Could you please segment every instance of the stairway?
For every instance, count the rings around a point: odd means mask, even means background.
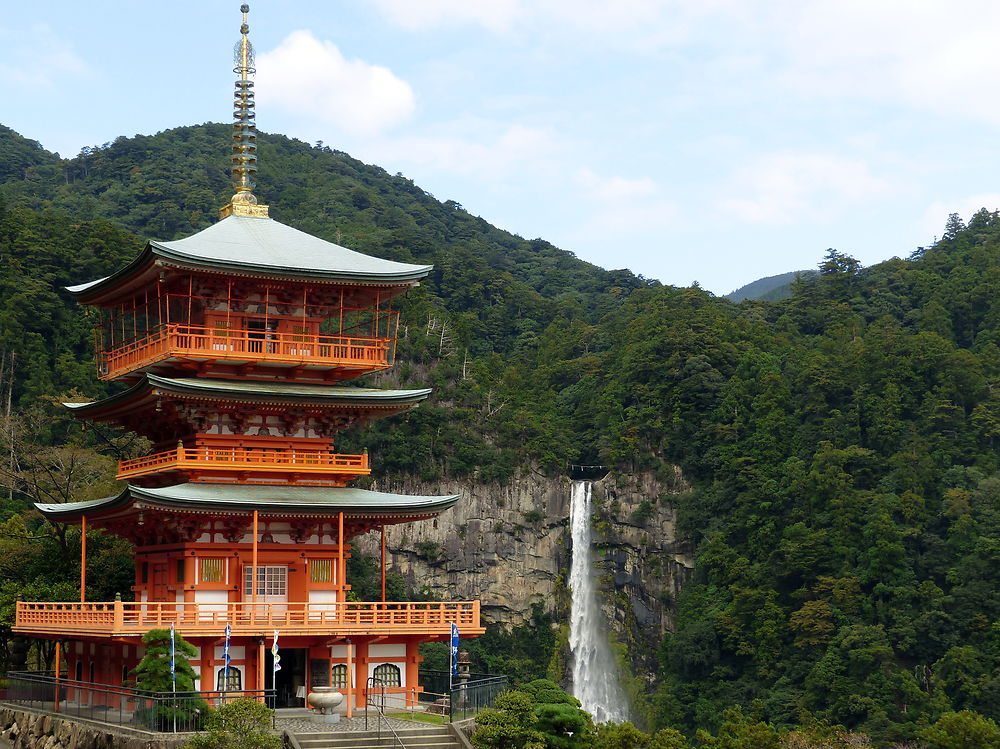
[[[400,749],[400,743],[388,729],[383,728],[380,740],[378,731],[351,732],[343,731],[332,731],[320,733],[296,733],[295,738],[302,749]],[[455,739],[446,725],[424,728],[418,728],[397,730],[396,733],[405,749],[460,749],[460,745]]]

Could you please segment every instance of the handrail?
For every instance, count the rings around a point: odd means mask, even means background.
[[[98,356],[99,375],[106,378],[164,359],[171,355],[210,356],[214,359],[232,359],[302,363],[359,365],[379,368],[390,366],[389,356],[393,341],[393,337],[334,335],[299,332],[264,331],[247,329],[218,329],[200,325],[169,323],[152,328],[141,337],[107,350],[102,349]]]
[[[327,628],[356,633],[380,633],[385,631],[416,632],[447,628],[453,623],[464,629],[480,629],[480,601],[437,602],[307,602],[263,603],[242,602],[220,603],[116,601],[112,602],[33,602],[19,601],[16,605],[16,629],[22,632],[72,632],[129,633],[173,624],[183,633],[209,633],[222,630],[229,623],[235,632],[252,633],[278,628],[291,632],[309,632]]]
[[[213,690],[174,692],[151,691],[131,687],[55,677],[54,672],[9,671],[6,675],[9,685],[5,702],[29,705],[44,712],[75,715],[78,719],[86,716],[106,724],[139,726],[148,730],[164,733],[192,731],[199,729],[202,716],[194,703],[201,700],[218,705],[230,699],[245,697],[260,700],[273,707],[276,694],[274,689],[227,691]],[[177,708],[189,711],[177,723]]]
[[[119,462],[117,479],[121,480],[130,477],[175,467],[179,469],[214,468],[224,467],[235,470],[285,471],[294,470],[304,472],[343,473],[355,475],[366,475],[370,473],[368,454],[353,455],[295,449],[269,449],[201,446],[196,448],[180,448]]]
[[[383,720],[386,725],[401,748],[405,749],[405,746],[400,738],[389,722],[387,717],[384,712],[385,692],[386,685],[384,681],[377,677],[369,677],[366,682],[365,691],[365,730],[368,731],[368,708],[374,706],[379,716],[376,729],[378,733],[377,739],[381,745],[381,727]],[[371,687],[376,685],[380,687],[381,693],[381,705],[370,701]]]

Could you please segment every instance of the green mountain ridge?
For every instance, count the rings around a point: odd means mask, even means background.
[[[737,303],[748,299],[760,299],[768,301],[779,301],[792,295],[792,285],[797,278],[813,276],[816,271],[793,271],[785,273],[762,278],[745,285],[734,291],[725,295],[725,298]]]
[[[960,709],[1000,718],[1000,600],[995,583],[1000,544],[1000,214],[980,210],[966,225],[956,218],[936,245],[868,268],[832,249],[812,277],[799,277],[787,299],[732,302],[699,289],[662,286],[625,271],[604,271],[548,244],[502,232],[450,202],[438,202],[411,182],[337,153],[273,135],[261,137],[261,196],[279,220],[374,255],[435,264],[435,273],[405,302],[398,367],[369,384],[432,386],[435,397],[409,416],[348,434],[340,445],[347,453],[369,447],[381,479],[403,476],[503,484],[529,469],[557,475],[570,463],[607,465],[618,471],[682,472],[692,488],[681,494],[649,498],[677,509],[679,535],[698,551],[695,576],[673,599],[674,619],[641,706],[651,726],[715,730],[733,704],[776,726],[838,724],[871,737],[874,747],[921,741],[927,725]],[[139,249],[142,235],[169,239],[207,225],[228,195],[225,125],[203,125],[126,139],[62,161],[0,130],[0,352],[17,352],[14,402],[23,411],[72,387],[92,396],[107,387],[94,381],[89,323],[59,285],[99,277]],[[8,594],[43,579],[57,587],[64,564],[9,566]],[[2,521],[19,522],[23,506],[6,504]],[[52,428],[41,437],[55,444],[66,438]]]

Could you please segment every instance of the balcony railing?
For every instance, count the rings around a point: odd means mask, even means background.
[[[452,622],[469,635],[481,633],[479,601],[443,602],[231,603],[115,602],[31,602],[17,601],[15,631],[26,634],[116,636],[140,635],[153,628],[168,628],[172,623],[183,636],[217,636],[230,624],[234,635],[258,636],[271,634],[275,628],[288,635],[328,634],[341,636],[418,634],[449,635]]]
[[[218,469],[272,473],[302,473],[352,477],[370,474],[368,454],[354,455],[324,453],[316,451],[287,450],[271,450],[236,448],[197,447],[193,448],[183,448],[120,462],[117,479],[124,480],[171,470],[192,471]]]
[[[152,330],[149,335],[107,351],[101,351],[97,359],[100,379],[108,380],[173,357],[200,360],[232,361],[240,363],[261,362],[290,366],[342,367],[361,370],[381,369],[390,366],[390,339],[370,337],[317,335],[232,329],[219,330],[201,326],[168,324]]]

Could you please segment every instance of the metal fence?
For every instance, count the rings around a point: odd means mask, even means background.
[[[251,690],[220,692],[155,692],[124,687],[56,678],[53,671],[41,672],[8,672],[7,702],[45,711],[157,732],[176,733],[200,730],[209,708],[216,708],[240,698],[261,700],[273,709],[275,701],[275,690]]]
[[[485,678],[456,683],[451,690],[450,701],[450,721],[460,721],[477,715],[481,710],[492,707],[497,697],[509,689],[508,678],[504,676],[490,676]]]
[[[466,676],[453,677],[446,671],[420,670],[419,683],[425,692],[418,698],[422,701],[432,702],[440,698],[440,695],[447,695],[447,711],[450,721],[462,720],[477,715],[481,710],[491,707],[499,695],[510,688],[507,676],[488,674],[471,673]]]

